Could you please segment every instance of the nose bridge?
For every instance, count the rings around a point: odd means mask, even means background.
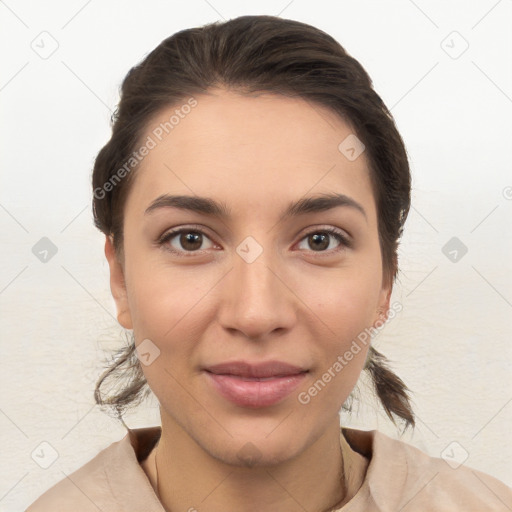
[[[234,328],[243,332],[246,336],[255,338],[263,336],[278,328],[289,327],[293,321],[293,296],[278,276],[281,272],[278,266],[279,258],[271,247],[264,247],[252,237],[247,237],[236,247],[236,252],[233,256],[233,269],[230,273],[230,285],[227,290],[228,296],[224,298],[221,319],[225,328]],[[267,243],[271,237],[266,237]]]

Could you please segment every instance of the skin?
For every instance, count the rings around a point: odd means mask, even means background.
[[[154,459],[157,455],[160,499],[168,510],[238,510],[321,511],[347,502],[356,493],[364,477],[366,458],[355,459],[347,444],[340,443],[339,411],[357,382],[368,352],[368,344],[307,404],[299,403],[297,395],[311,387],[348,348],[360,332],[385,318],[392,288],[384,282],[375,202],[365,153],[350,162],[337,147],[352,131],[349,125],[326,108],[276,94],[245,95],[219,88],[197,97],[198,105],[143,159],[125,204],[123,254],[116,255],[109,237],[104,247],[111,271],[111,288],[122,327],[133,329],[137,346],[147,338],[159,348],[160,354],[149,366],[141,366],[149,385],[161,404],[162,438],[143,466],[155,486]],[[235,405],[218,394],[200,368],[229,360],[266,361],[276,359],[309,369],[304,382],[278,405],[255,409]],[[160,208],[144,214],[150,203],[163,194],[199,195],[224,202],[231,210],[231,217],[224,219],[174,208]],[[280,215],[291,201],[332,192],[348,195],[364,208],[365,216],[355,208],[344,206],[279,221]],[[160,247],[156,242],[169,228],[197,226],[203,230],[201,250],[194,253],[179,234]],[[351,236],[352,247],[345,247],[331,236],[319,251],[307,236],[323,230],[331,227]],[[250,235],[264,250],[251,264],[244,260],[235,250]],[[258,454],[258,461],[240,460],[240,451],[249,441]],[[175,106],[158,113],[150,127],[169,119]],[[165,247],[188,253],[188,257],[174,254]]]

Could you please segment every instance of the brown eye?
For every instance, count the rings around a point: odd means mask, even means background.
[[[313,231],[306,235],[302,240],[306,241],[307,249],[313,252],[327,252],[341,250],[350,246],[348,238],[343,234],[333,229],[323,229],[319,230]],[[331,245],[332,240],[335,240],[335,244]]]
[[[158,244],[173,253],[183,255],[187,255],[189,253],[199,252],[210,248],[214,245],[206,234],[199,230],[188,228],[184,228],[167,232],[159,239]],[[206,241],[210,241],[210,245],[205,247],[203,246]]]

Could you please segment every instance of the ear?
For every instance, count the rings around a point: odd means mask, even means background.
[[[110,284],[111,292],[116,304],[117,314],[117,320],[124,328],[129,329],[133,328],[129,306],[124,276],[124,271],[115,251],[113,240],[110,236],[106,236],[105,247],[105,253],[110,269]]]
[[[392,291],[392,285],[386,285],[382,287],[379,298],[379,301],[376,313],[376,317],[374,323],[374,327],[377,322],[382,323],[386,322],[388,317],[390,304],[390,300]]]

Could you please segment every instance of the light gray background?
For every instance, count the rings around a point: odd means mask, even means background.
[[[125,74],[164,38],[181,29],[245,14],[275,14],[309,23],[333,35],[368,71],[378,92],[391,109],[410,154],[414,183],[413,204],[400,253],[401,274],[393,295],[405,308],[376,339],[376,347],[392,359],[395,370],[412,389],[419,428],[402,438],[434,456],[442,456],[489,473],[512,487],[510,428],[512,421],[512,350],[510,321],[512,309],[512,175],[511,171],[512,63],[512,1],[292,1],[237,2],[222,0],[180,2],[90,1],[45,2],[0,0],[2,54],[0,88],[2,131],[0,211],[1,398],[0,510],[21,510],[55,482],[65,477],[124,434],[124,429],[95,407],[92,394],[105,351],[117,347],[121,336],[108,283],[108,270],[103,253],[103,236],[92,227],[90,173],[95,155],[110,136],[109,120],[118,98],[117,89]],[[368,397],[357,415],[341,417],[344,425],[367,429],[376,428],[396,437],[395,429]],[[131,427],[158,424],[155,399],[127,419]],[[43,237],[49,238],[59,251],[43,263],[31,249]],[[455,236],[455,246],[442,249]],[[461,243],[469,250],[463,256]]]

